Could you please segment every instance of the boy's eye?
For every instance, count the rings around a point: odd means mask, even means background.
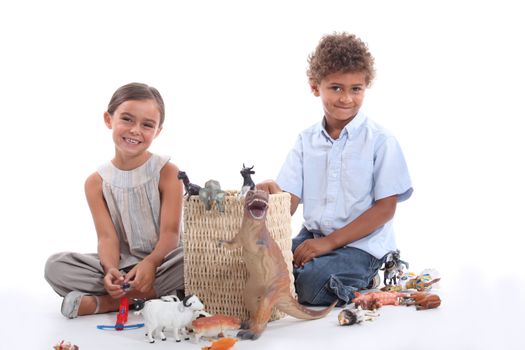
[[[362,90],[362,88],[360,87],[353,87],[352,90],[354,93],[360,93]]]
[[[342,88],[338,86],[332,86],[331,89],[336,92],[338,92],[342,91]]]

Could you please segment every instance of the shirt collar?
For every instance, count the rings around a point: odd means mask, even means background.
[[[342,131],[340,137],[342,137],[346,135],[350,135],[354,134],[354,131],[358,129],[364,122],[366,119],[366,115],[360,110],[359,110],[355,117],[348,123]],[[321,132],[327,139],[332,140],[332,139],[326,130],[325,125],[325,119],[324,117],[319,125],[319,129]]]

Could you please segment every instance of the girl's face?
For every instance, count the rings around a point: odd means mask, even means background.
[[[366,74],[363,72],[346,72],[348,73],[337,72],[329,75],[322,79],[320,83],[311,84],[312,93],[316,96],[321,97],[326,120],[329,125],[345,125],[353,119],[358,112],[363,102],[366,88]]]
[[[127,159],[140,157],[141,155],[147,156],[146,152],[152,142],[161,131],[160,120],[160,114],[157,103],[153,100],[150,99],[146,100],[128,100],[119,105],[111,117],[108,112],[103,113],[106,126],[113,131],[112,135],[116,150],[116,154]]]

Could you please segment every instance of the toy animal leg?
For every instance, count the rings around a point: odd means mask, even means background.
[[[257,310],[255,314],[251,314],[250,323],[250,328],[246,330],[242,330],[238,332],[237,337],[244,339],[250,339],[254,340],[260,337],[260,336],[265,329],[268,321],[271,315],[272,308],[276,301],[274,293],[273,293],[261,298]]]
[[[174,340],[177,342],[181,342],[180,333],[180,329],[176,327],[175,327],[173,331],[174,335]]]
[[[151,343],[154,343],[155,341],[153,337],[153,334],[155,330],[155,327],[147,326],[147,331],[146,336],[148,337],[148,341]]]
[[[160,336],[162,341],[166,341],[167,338],[166,337],[164,333],[164,329],[163,328],[158,331],[158,332]]]

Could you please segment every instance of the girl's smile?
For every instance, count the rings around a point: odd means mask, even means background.
[[[147,160],[150,154],[147,151],[152,142],[160,132],[160,112],[157,104],[154,100],[149,99],[145,100],[128,100],[119,105],[119,106],[111,116],[107,111],[104,115],[105,122],[108,128],[112,129],[116,152],[114,162],[116,166],[122,169],[133,168],[141,164]]]

